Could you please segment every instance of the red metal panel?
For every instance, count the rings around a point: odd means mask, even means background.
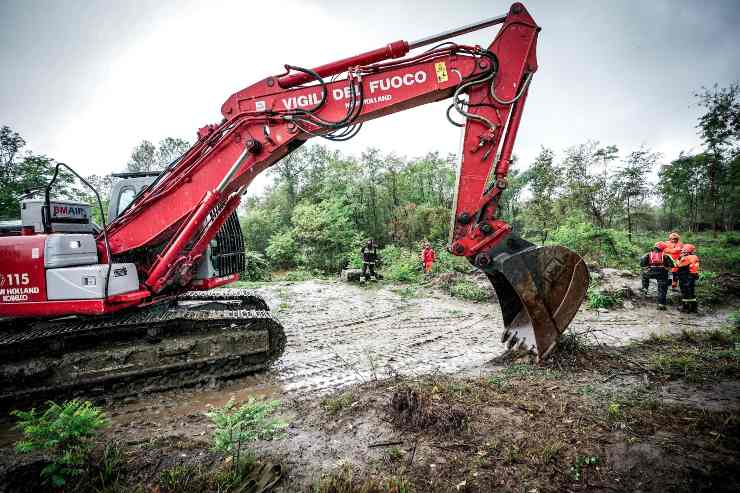
[[[133,306],[138,304],[140,300],[137,297],[135,300],[124,303],[110,304],[104,303],[102,299],[88,300],[67,300],[59,301],[27,302],[5,305],[0,303],[0,316],[25,318],[30,317],[34,318],[39,317],[48,318],[72,315],[101,315],[115,312],[128,307]]]
[[[44,247],[47,235],[33,235],[31,236],[16,236],[0,237],[0,316],[9,316],[19,303],[46,301],[46,293],[44,259]]]
[[[219,277],[215,278],[201,279],[194,280],[189,287],[195,290],[207,290],[211,289],[228,284],[238,281],[240,277],[239,274],[232,274],[228,276]]]

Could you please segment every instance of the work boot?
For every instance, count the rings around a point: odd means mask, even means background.
[[[360,276],[360,282],[361,284],[365,284],[366,280],[366,277],[364,276]]]
[[[659,304],[657,306],[657,310],[664,311],[667,309],[666,306],[667,305]]]
[[[698,303],[696,302],[690,302],[688,309],[688,313],[698,314]]]
[[[371,276],[370,279],[370,281],[374,282],[378,280],[377,279],[375,276]]]

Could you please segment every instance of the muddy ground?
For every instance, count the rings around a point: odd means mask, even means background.
[[[286,328],[288,344],[284,355],[269,373],[247,377],[216,388],[182,390],[104,404],[113,423],[105,438],[122,443],[126,463],[119,487],[166,491],[162,475],[179,466],[195,477],[222,464],[222,457],[208,450],[213,428],[205,413],[209,408],[254,395],[282,400],[279,415],[290,424],[285,439],[257,442],[252,448],[260,460],[281,463],[286,473],[275,491],[543,491],[584,490],[646,491],[738,491],[738,411],[740,407],[739,352],[730,332],[720,334],[737,302],[696,315],[656,311],[652,300],[628,299],[620,309],[594,311],[582,308],[572,325],[572,334],[560,355],[543,367],[500,359],[502,323],[496,302],[476,303],[453,298],[434,287],[411,287],[382,283],[364,287],[326,280],[290,283],[271,283],[258,289]],[[5,420],[0,438],[0,473],[8,483],[25,477],[18,464],[33,464],[33,457],[16,456],[11,444],[20,437]],[[638,280],[612,272],[608,283],[636,290]],[[173,489],[197,492],[207,487],[195,481]]]

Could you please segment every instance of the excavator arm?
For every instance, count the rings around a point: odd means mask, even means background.
[[[222,105],[223,122],[199,129],[197,143],[167,169],[99,237],[99,251],[104,259],[109,251],[112,259],[136,258],[143,279],[142,292],[152,299],[165,292],[189,289],[195,269],[211,241],[237,205],[248,184],[260,173],[315,136],[340,141],[354,137],[364,122],[435,101],[452,100],[446,116],[464,130],[451,230],[450,252],[467,258],[489,276],[499,298],[506,327],[505,342],[533,349],[544,358],[575,314],[584,297],[589,276],[580,256],[560,246],[538,248],[513,234],[510,225],[497,218],[497,206],[505,190],[512,151],[532,78],[537,69],[536,45],[539,28],[521,3],[514,3],[507,14],[413,42],[398,41],[373,51],[311,69],[286,65],[286,73],[266,78],[234,94]],[[502,27],[489,47],[459,45],[444,41],[455,36],[498,24]],[[411,50],[432,45],[425,51],[406,57]]]

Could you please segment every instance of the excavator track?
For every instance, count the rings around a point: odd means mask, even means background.
[[[205,291],[192,291],[181,294],[177,298],[178,301],[190,301],[220,303],[236,303],[242,308],[256,310],[269,310],[266,301],[253,291],[248,289],[238,288],[217,288]]]
[[[267,312],[264,300],[248,290],[219,290],[211,297],[209,292],[186,293],[175,301],[110,317],[89,319],[71,318],[26,324],[19,327],[6,323],[0,327],[0,409],[32,405],[48,399],[70,399],[76,397],[116,399],[137,394],[210,383],[264,370],[282,354],[286,341],[282,325]]]

